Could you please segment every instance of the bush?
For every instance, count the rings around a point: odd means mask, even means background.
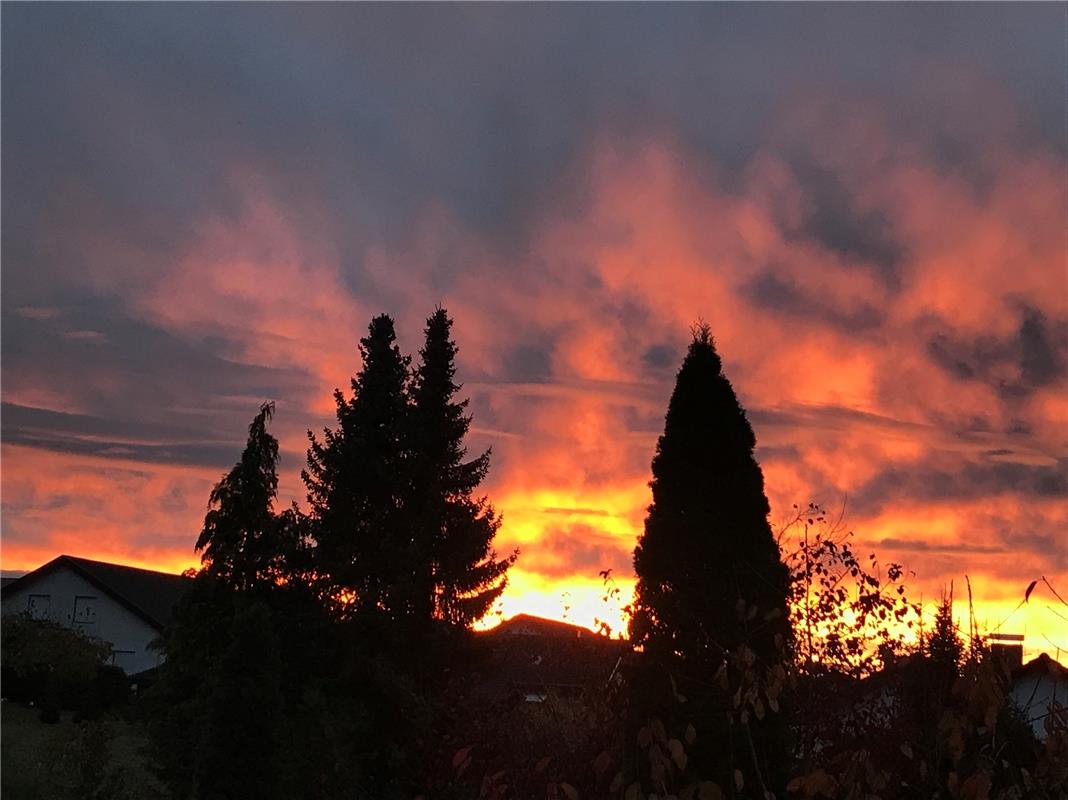
[[[50,621],[33,619],[26,616],[11,616],[4,619],[0,655],[3,671],[5,696],[10,700],[35,702],[56,711],[63,707],[75,707],[92,687],[109,652],[108,645]]]

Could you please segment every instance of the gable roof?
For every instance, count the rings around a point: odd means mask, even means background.
[[[597,634],[584,627],[525,614],[520,614],[487,631],[480,632],[475,640],[481,643],[487,656],[486,675],[480,682],[478,691],[485,697],[501,699],[516,691],[580,690],[606,684],[618,665],[620,658],[631,649],[629,642]]]
[[[562,638],[580,638],[584,636],[594,637],[598,635],[588,628],[561,621],[521,613],[512,617],[495,627],[486,631],[481,635],[498,636],[540,636]]]
[[[1012,678],[1016,680],[1031,675],[1048,675],[1055,679],[1068,679],[1068,669],[1046,653],[1041,653],[1039,656],[1012,671]]]
[[[155,628],[161,630],[170,622],[175,607],[184,595],[192,586],[192,580],[183,576],[66,555],[61,555],[0,589],[4,596],[30,585],[39,578],[63,568],[69,569],[92,584]]]

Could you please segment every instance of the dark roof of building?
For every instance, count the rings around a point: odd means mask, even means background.
[[[192,580],[183,576],[66,555],[62,555],[12,582],[3,586],[1,591],[6,594],[31,584],[37,579],[57,570],[66,567],[94,585],[157,629],[162,629],[170,622],[175,608],[182,597],[192,586]]]
[[[478,635],[478,639],[485,645],[488,658],[485,677],[479,689],[483,694],[499,698],[515,691],[578,690],[606,685],[622,656],[631,649],[629,642],[597,634],[589,629],[563,622],[522,614]]]
[[[1044,652],[1040,655],[1012,671],[1013,680],[1030,675],[1039,674],[1047,674],[1055,678],[1063,679],[1068,678],[1068,669]]]
[[[543,636],[563,638],[580,638],[584,636],[597,636],[591,629],[569,623],[525,614],[518,614],[487,631],[482,635],[495,636],[510,635],[529,636]]]

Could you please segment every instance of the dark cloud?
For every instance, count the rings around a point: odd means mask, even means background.
[[[858,488],[850,497],[850,506],[861,514],[875,514],[895,504],[938,501],[945,502],[993,498],[1011,495],[1024,498],[1030,497],[1051,499],[1068,498],[1068,459],[1061,459],[1055,465],[1049,466],[1002,462],[972,463],[952,467],[914,466],[907,469],[889,469],[881,472]]]
[[[1068,320],[1049,320],[1042,310],[1023,304],[1019,310],[1020,321],[1016,334],[1009,339],[986,335],[967,340],[951,332],[941,332],[931,336],[926,349],[932,361],[955,378],[980,381],[992,385],[1003,397],[1010,398],[1026,395],[1038,388],[1050,385],[1068,376]]]
[[[39,315],[32,308],[2,315],[3,376],[5,396],[2,430],[4,441],[55,450],[143,460],[222,465],[232,460],[251,417],[262,400],[295,399],[317,390],[303,371],[250,365],[237,358],[231,343],[217,337],[183,338],[130,317],[115,302],[101,298],[79,298],[75,302]],[[22,398],[53,398],[59,408],[34,408]],[[70,407],[78,408],[78,413],[58,413]]]
[[[646,349],[642,356],[642,361],[644,365],[655,372],[665,372],[676,368],[681,362],[680,353],[676,347],[668,344],[656,344]]]
[[[543,507],[538,509],[543,513],[568,516],[572,515],[583,516],[595,516],[600,517],[615,516],[610,512],[600,509],[576,507],[574,508],[552,507]]]
[[[829,250],[871,268],[888,288],[898,288],[902,279],[897,270],[907,256],[888,215],[883,209],[863,207],[852,192],[830,169],[802,162],[794,167],[803,190],[803,217],[800,227],[791,235],[802,238],[810,238]],[[861,319],[871,315],[873,309],[860,309]],[[809,303],[818,302],[818,297],[805,298]]]
[[[279,425],[319,427],[330,385],[357,369],[354,345],[342,375],[327,340],[353,342],[360,333],[332,321],[383,309],[397,314],[408,353],[433,302],[456,303],[461,370],[474,421],[470,451],[495,444],[491,492],[508,497],[547,486],[642,487],[686,340],[685,323],[703,312],[730,329],[763,317],[768,327],[717,334],[738,347],[736,381],[772,475],[821,498],[866,469],[834,463],[840,452],[884,436],[934,452],[921,468],[882,471],[849,500],[858,512],[902,502],[1003,495],[1054,501],[1065,496],[1065,474],[1023,436],[1050,426],[1023,402],[1065,380],[1067,326],[1007,269],[1002,295],[1020,325],[1010,338],[968,337],[942,323],[920,332],[930,360],[954,380],[995,385],[1005,408],[945,404],[941,412],[923,410],[915,397],[847,409],[863,378],[836,393],[801,388],[803,359],[876,369],[886,365],[871,343],[912,346],[886,322],[902,309],[869,298],[850,307],[816,293],[801,275],[766,266],[799,245],[813,271],[822,259],[876,277],[878,292],[915,288],[908,268],[940,258],[900,207],[919,196],[955,209],[956,186],[984,212],[995,188],[1013,194],[1017,158],[1023,185],[1064,166],[1067,20],[1057,4],[514,4],[11,4],[4,7],[0,49],[3,113],[3,291],[0,303],[4,442],[44,451],[6,464],[4,539],[47,541],[64,511],[70,531],[112,531],[115,549],[188,547],[210,485],[207,469],[158,469],[158,464],[227,468],[260,400],[280,399]],[[523,557],[552,575],[630,572],[629,546],[549,510],[545,535]],[[54,453],[92,454],[92,473],[46,486],[35,464],[62,462]],[[299,261],[283,285],[295,295],[249,303],[283,258]],[[1043,520],[1035,516],[1016,529],[1035,532],[976,546],[1045,548]],[[292,305],[338,303],[322,328],[283,316]],[[276,321],[292,347],[250,347]],[[668,149],[679,174],[660,187],[655,153]],[[721,210],[748,230],[718,232],[719,221],[686,217]],[[658,259],[677,259],[681,283],[657,282]],[[72,485],[110,487],[115,508]],[[237,257],[265,270],[228,274]],[[764,222],[776,253],[758,252]],[[140,460],[144,472],[117,471]]]
[[[888,550],[944,554],[942,555],[965,554],[978,554],[989,555],[1005,553],[1005,548],[956,542],[929,541],[922,539],[886,537],[875,542],[878,546],[887,548]]]
[[[26,407],[4,402],[2,406],[3,422],[3,438],[5,443],[76,455],[84,455],[107,459],[217,467],[235,460],[244,444],[240,439],[230,442],[205,442],[199,440],[203,433],[177,430],[173,426],[155,425],[75,414],[59,413],[44,409]],[[137,439],[139,428],[146,436],[156,439],[167,436],[169,431],[175,434],[170,440],[145,442]]]
[[[552,377],[552,343],[542,344],[522,344],[507,353],[504,360],[504,374],[506,378],[519,382],[540,382],[545,381]]]
[[[548,526],[539,538],[537,550],[526,556],[521,552],[521,566],[525,569],[533,569],[542,574],[555,576],[578,575],[593,578],[600,570],[610,569],[617,575],[629,572],[632,558],[631,543],[613,539],[589,525],[579,523],[565,526]]]
[[[367,240],[402,238],[426,205],[443,201],[464,225],[507,250],[521,247],[531,226],[545,210],[583,206],[590,182],[578,165],[598,129],[611,129],[641,146],[650,133],[668,128],[717,162],[742,163],[762,141],[774,107],[803,84],[838,84],[888,92],[930,55],[976,63],[1020,94],[1044,122],[1044,143],[1063,150],[1063,19],[1055,7],[956,9],[928,6],[909,8],[734,7],[730,5],[442,7],[176,5],[13,5],[4,16],[3,55],[5,195],[21,201],[5,205],[4,261],[33,255],[29,234],[45,214],[53,233],[77,221],[78,208],[55,209],[56,199],[84,194],[106,233],[160,253],[172,251],[196,221],[237,212],[240,198],[228,169],[238,164],[254,170],[293,210],[326,207],[328,215],[303,213],[302,224],[319,226],[354,268],[347,272],[355,290],[366,287],[359,261]],[[900,256],[887,222],[876,210],[855,210],[853,197],[824,171],[809,170],[807,234],[889,269]],[[69,264],[36,264],[54,275]],[[72,240],[58,252],[77,256]],[[441,267],[455,273],[465,265],[445,262]]]
[[[847,332],[858,333],[875,330],[883,324],[883,314],[873,306],[864,304],[844,310],[838,308],[822,295],[797,285],[792,280],[782,277],[775,269],[769,269],[747,283],[742,290],[743,294],[757,306],[789,317],[823,322]],[[896,264],[896,259],[888,268]]]
[[[1004,524],[1001,528],[999,538],[1010,552],[1024,552],[1038,556],[1046,572],[1052,573],[1068,569],[1068,547],[1063,535],[1027,530],[1014,530],[1012,524]]]
[[[1020,352],[1020,377],[1023,384],[1030,387],[1045,386],[1068,375],[1068,321],[1062,321],[1051,327],[1041,310],[1024,306],[1018,337]]]

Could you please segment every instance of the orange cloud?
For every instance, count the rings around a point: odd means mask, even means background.
[[[978,615],[991,626],[1008,614],[1030,580],[1042,574],[1068,595],[1068,519],[1064,508],[1068,299],[1064,223],[1068,200],[1062,156],[1018,145],[1012,124],[995,134],[973,175],[943,162],[924,133],[902,128],[888,101],[825,95],[800,97],[781,111],[778,128],[744,169],[729,174],[667,135],[638,147],[606,130],[578,170],[589,183],[589,204],[537,218],[525,246],[505,255],[463,228],[444,206],[431,206],[403,244],[370,242],[354,266],[318,239],[314,211],[288,210],[243,172],[233,179],[248,191],[243,213],[196,229],[180,258],[138,288],[134,308],[178,336],[214,332],[227,339],[238,361],[306,371],[305,391],[278,398],[284,499],[303,499],[298,473],[306,428],[330,423],[333,390],[358,369],[356,342],[371,314],[383,309],[397,316],[404,350],[416,351],[424,317],[440,301],[454,314],[465,390],[475,416],[471,448],[494,447],[494,461],[486,489],[504,517],[498,549],[522,548],[500,611],[563,615],[587,625],[604,618],[617,630],[633,583],[627,555],[640,531],[648,499],[649,466],[689,327],[699,316],[711,324],[728,373],[753,420],[775,520],[810,499],[845,508],[860,543],[915,570],[914,590],[934,599],[944,584],[971,575]],[[28,568],[61,550],[169,567],[187,566],[209,487],[221,472],[63,455],[4,446],[5,568]],[[1033,647],[1065,646],[1063,621],[1037,607],[1005,624],[1025,627]],[[610,566],[622,594],[608,603],[597,571]],[[52,404],[48,388],[17,399]],[[96,279],[113,288],[120,279],[107,273]]]

